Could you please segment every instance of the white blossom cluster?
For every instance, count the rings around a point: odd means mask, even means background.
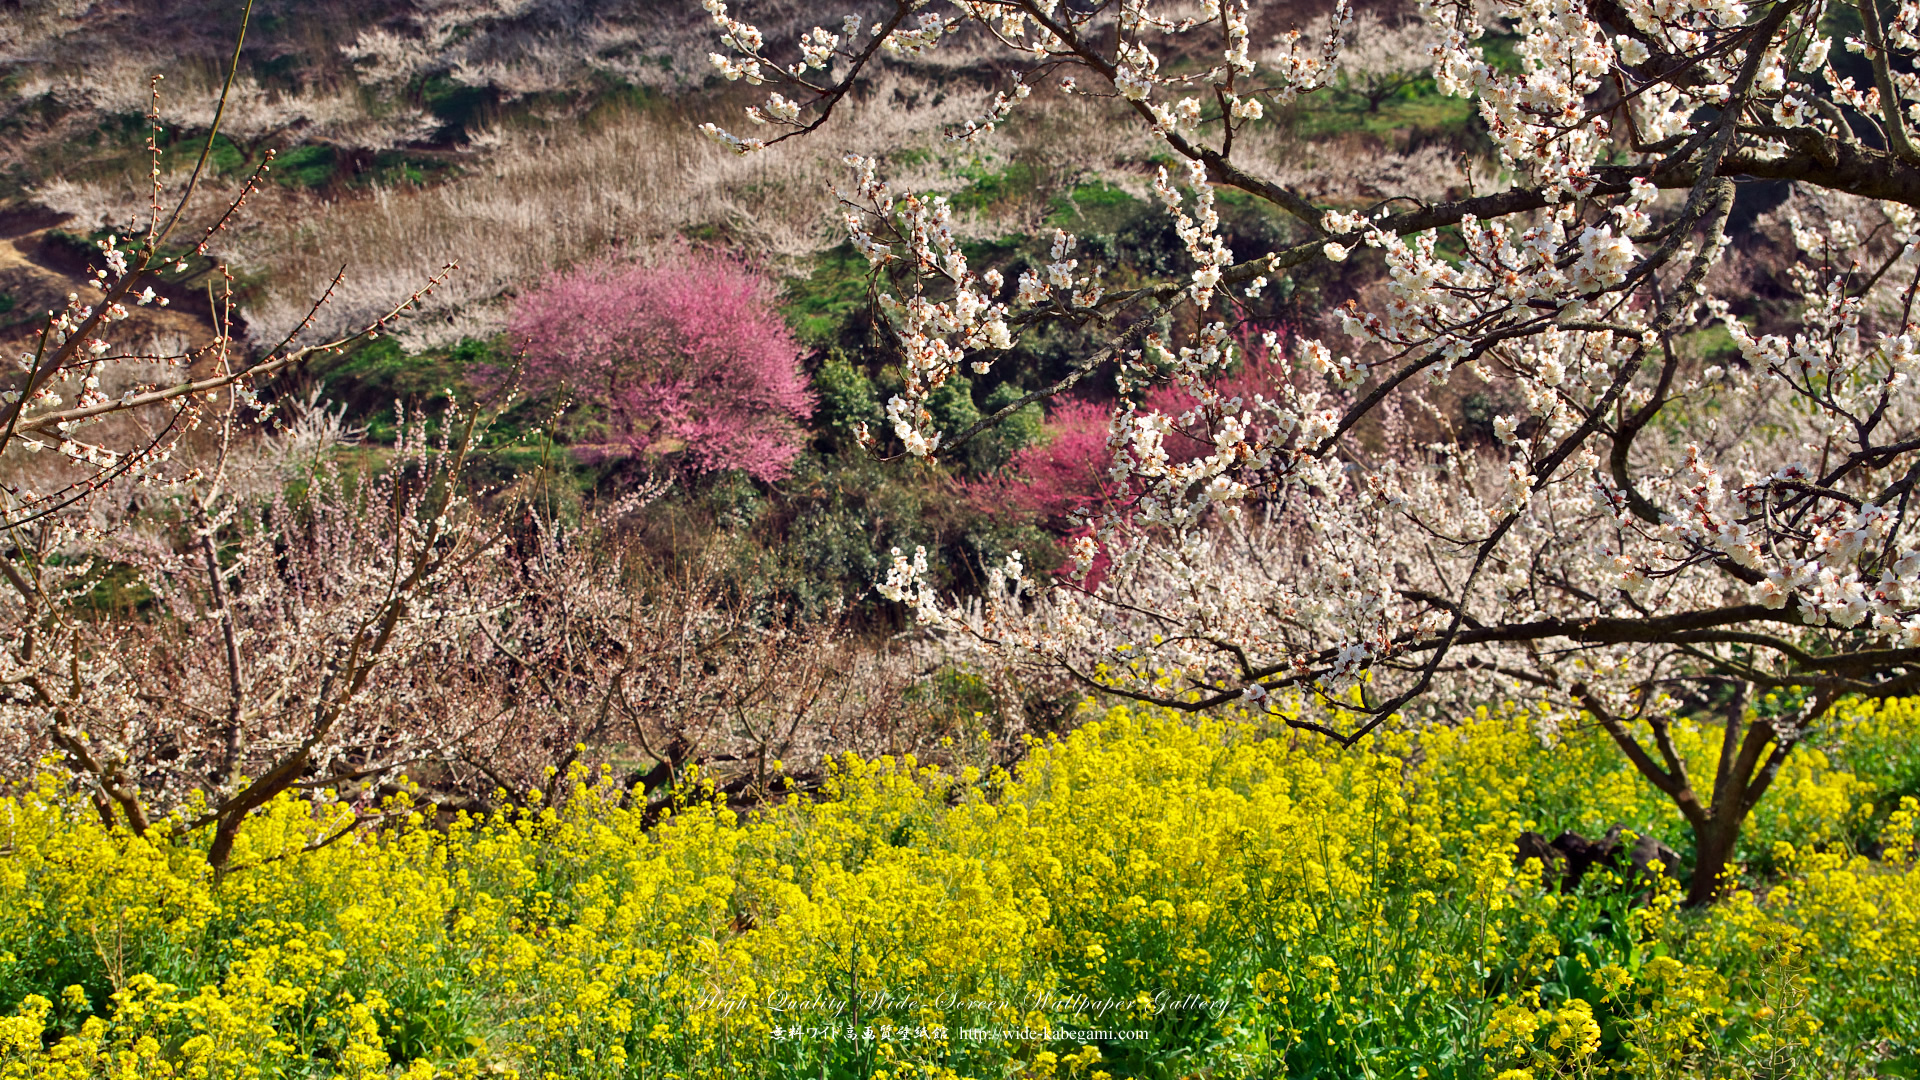
[[[1016,81],[1012,95],[1002,92],[996,94],[987,112],[980,117],[969,119],[958,129],[948,132],[947,140],[951,142],[967,141],[979,136],[991,134],[997,125],[1004,122],[1011,114],[1016,103],[1030,96],[1031,88],[1027,83]]]
[[[1189,179],[1196,191],[1195,204],[1197,219],[1186,214],[1182,208],[1183,197],[1170,183],[1164,166],[1157,169],[1154,190],[1173,217],[1176,232],[1196,266],[1190,286],[1197,306],[1203,311],[1209,308],[1222,271],[1232,262],[1232,253],[1219,233],[1220,223],[1211,186],[1202,163],[1195,161],[1189,163]]]
[[[708,61],[725,79],[756,85],[785,82],[803,93],[800,99],[790,99],[775,90],[763,105],[746,108],[748,120],[755,125],[783,127],[789,135],[809,128],[801,118],[803,111],[817,99],[842,92],[850,85],[851,75],[837,83],[815,81],[814,71],[830,80],[837,59],[855,60],[856,66],[874,51],[858,49],[862,19],[857,13],[844,16],[838,34],[817,25],[799,36],[796,46],[798,58],[785,66],[766,58],[764,36],[758,28],[732,16],[724,0],[701,0],[728,51],[708,53]],[[895,29],[889,33],[876,23],[871,29],[877,45],[893,53],[915,53],[932,48],[951,26],[933,15],[925,15],[915,30]],[[742,155],[764,149],[769,140],[739,136],[713,123],[702,124],[702,133]]]
[[[846,161],[856,174],[855,191],[843,196],[848,230],[854,245],[875,265],[905,257],[914,273],[914,291],[902,299],[885,292],[879,300],[900,341],[905,388],[886,404],[887,420],[909,454],[924,457],[937,453],[941,438],[924,403],[926,396],[964,368],[981,375],[992,369],[992,354],[1012,347],[1007,304],[994,299],[1006,283],[996,269],[975,275],[954,234],[951,207],[945,197],[909,195],[896,202],[886,184],[877,178],[874,160],[853,156]],[[891,240],[875,238],[881,229]]]

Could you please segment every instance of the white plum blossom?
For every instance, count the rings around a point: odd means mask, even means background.
[[[892,192],[863,158],[842,207],[850,239],[875,268],[905,387],[887,407],[889,454],[938,457],[946,444],[923,403],[954,374],[1003,363],[1028,326],[1072,324],[1091,342],[1057,392],[1076,395],[1112,373],[1105,473],[1116,498],[1080,518],[1070,582],[1030,585],[1016,572],[971,601],[930,596],[914,560],[897,557],[885,586],[957,647],[1019,652],[1143,698],[1192,706],[1243,702],[1345,741],[1395,716],[1457,717],[1466,705],[1544,699],[1556,715],[1591,714],[1623,748],[1666,737],[1632,723],[1726,683],[1802,694],[1792,722],[1751,725],[1752,768],[1722,786],[1757,798],[1804,731],[1840,694],[1892,694],[1919,670],[1919,600],[1920,333],[1911,304],[1920,272],[1914,127],[1920,125],[1920,4],[1895,5],[1879,48],[1847,41],[1873,77],[1841,76],[1829,61],[1828,9],[1814,0],[1632,0],[1603,14],[1576,0],[1419,4],[1435,87],[1473,100],[1492,155],[1447,198],[1386,189],[1369,205],[1318,205],[1249,135],[1269,112],[1335,85],[1358,55],[1351,5],[1261,47],[1245,2],[1070,4],[906,3],[873,26],[885,51],[921,52],[969,32],[1012,67],[1017,86],[953,137],[978,140],[1021,118],[1013,103],[1055,87],[1158,140],[1153,190],[1180,240],[1180,262],[1164,275],[1118,267],[1062,231],[1006,292],[968,265],[943,196]],[[1752,224],[1789,263],[1770,284],[1792,301],[1757,303],[1743,276],[1774,272],[1731,255],[1735,178],[1792,181],[1788,201]],[[1291,329],[1284,347],[1242,309],[1306,265],[1330,263],[1356,297]],[[1230,251],[1218,204],[1224,187],[1284,219],[1265,250]],[[731,74],[772,78],[792,68],[710,0]],[[783,100],[830,104],[851,91],[865,62],[851,57],[839,82],[782,85]],[[1711,867],[1738,826],[1732,801],[1696,821]],[[1657,746],[1634,759],[1664,791],[1678,789]],[[1488,55],[1489,30],[1513,44],[1504,59]]]

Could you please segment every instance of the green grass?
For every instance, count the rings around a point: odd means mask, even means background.
[[[1122,224],[1138,216],[1147,205],[1122,189],[1104,182],[1079,185],[1052,198],[1047,225],[1077,232],[1112,232]]]
[[[476,398],[475,380],[485,367],[509,363],[504,340],[464,340],[451,347],[409,355],[395,339],[389,337],[358,343],[342,355],[315,364],[311,370],[321,379],[329,397],[347,404],[351,413],[368,424],[370,438],[376,442],[389,441],[393,435],[394,403],[404,403],[409,407],[441,408],[447,403],[449,390],[466,402]]]
[[[319,188],[329,183],[335,175],[337,167],[335,149],[327,146],[308,145],[294,147],[277,155],[272,170],[273,178],[282,185],[309,188]]]
[[[250,170],[256,163],[225,135],[220,135],[215,138],[209,160],[218,175],[232,175]]]
[[[806,277],[793,280],[787,287],[782,311],[802,342],[818,347],[833,341],[846,323],[868,305],[868,262],[848,241],[815,256],[812,270]]]
[[[1015,162],[999,170],[989,170],[979,166],[970,166],[956,171],[971,181],[968,185],[949,199],[956,209],[988,212],[1032,192],[1038,184],[1039,178],[1033,166],[1023,162]]]
[[[1717,322],[1707,327],[1695,330],[1679,338],[1676,343],[1686,356],[1709,363],[1725,365],[1739,359],[1739,347],[1724,324]]]
[[[371,165],[354,176],[351,182],[356,187],[382,186],[387,187],[406,185],[418,187],[456,178],[461,171],[458,167],[442,158],[399,150],[387,150],[375,154]]]
[[[1404,88],[1383,102],[1378,110],[1368,110],[1364,100],[1356,95],[1336,93],[1318,107],[1301,109],[1298,121],[1300,133],[1312,138],[1322,138],[1353,132],[1360,132],[1388,139],[1411,132],[1464,133],[1476,114],[1474,102],[1470,98],[1441,95],[1431,79],[1423,79]]]

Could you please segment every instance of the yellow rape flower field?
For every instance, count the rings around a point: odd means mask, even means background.
[[[1071,736],[1033,744],[1013,773],[954,775],[906,760],[844,761],[824,800],[793,799],[741,817],[687,790],[676,812],[650,828],[607,776],[579,772],[565,801],[537,812],[435,821],[415,812],[404,825],[332,838],[352,813],[335,802],[278,801],[245,829],[228,875],[215,882],[200,850],[114,833],[51,777],[0,799],[0,1078],[545,1077],[1405,1077],[1914,1076],[1920,1069],[1920,873],[1913,864],[1920,701],[1845,709],[1826,744],[1796,755],[1745,831],[1741,887],[1707,910],[1683,910],[1675,882],[1598,869],[1566,892],[1514,856],[1521,832],[1599,834],[1616,825],[1681,846],[1687,834],[1663,797],[1636,778],[1600,734],[1567,731],[1544,740],[1521,709],[1448,727],[1387,733],[1347,752],[1240,719],[1198,719],[1143,710],[1089,713]],[[1710,764],[1718,733],[1691,731],[1688,751]]]

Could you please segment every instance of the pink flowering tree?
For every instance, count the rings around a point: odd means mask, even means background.
[[[1437,0],[1419,5],[1436,89],[1474,100],[1497,161],[1444,197],[1405,191],[1369,204],[1325,205],[1274,170],[1278,108],[1339,85],[1356,15],[1340,0],[1323,29],[1256,36],[1248,0],[1197,4],[898,1],[785,44],[706,0],[719,32],[721,74],[770,88],[742,134],[706,124],[710,137],[745,154],[816,131],[883,56],[918,56],[951,43],[1002,52],[1010,84],[948,138],[985,140],[1043,93],[1082,95],[1151,133],[1167,159],[1153,186],[1187,251],[1186,271],[1124,287],[1067,233],[1016,285],[969,265],[945,197],[897,191],[862,157],[840,201],[852,242],[887,278],[882,307],[900,348],[905,388],[889,404],[880,452],[937,458],[978,431],[940,431],[923,402],[953,374],[991,368],[1027,328],[1060,321],[1106,334],[1038,398],[1117,369],[1121,391],[1108,420],[1120,506],[1096,518],[1080,554],[1111,553],[1113,566],[1094,590],[1031,582],[1013,559],[986,603],[961,606],[930,591],[923,557],[899,555],[882,590],[955,639],[1042,658],[1121,695],[1192,710],[1241,703],[1348,744],[1408,712],[1443,720],[1471,703],[1527,702],[1544,723],[1596,723],[1693,829],[1692,902],[1716,895],[1744,820],[1838,698],[1920,692],[1920,328],[1920,157],[1908,128],[1920,118],[1920,0],[1849,0],[1860,32],[1836,42],[1826,0]],[[1288,378],[1249,398],[1220,385],[1234,366],[1236,309],[1297,268],[1352,259],[1376,270],[1376,288],[1330,321],[1344,340],[1296,339]],[[1792,181],[1794,195],[1760,225],[1790,267],[1739,258],[1730,227],[1739,178]],[[1290,236],[1262,251],[1232,250],[1217,211],[1222,188],[1289,218]],[[1482,389],[1514,409],[1493,419],[1493,445],[1456,433],[1435,395]],[[1711,761],[1683,754],[1680,723],[1713,724]],[[1801,298],[1786,312],[1751,303],[1761,276]],[[1487,31],[1520,35],[1510,63],[1494,63],[1481,40]],[[1132,391],[1177,385],[1192,404],[1163,410]],[[1173,452],[1182,436],[1204,446],[1198,457]],[[1697,346],[1726,340],[1731,359]]]
[[[1074,515],[1092,510],[1109,492],[1108,468],[1111,458],[1107,445],[1107,408],[1094,402],[1064,401],[1047,417],[1038,440],[1016,451],[1002,471],[972,486],[974,498],[984,509],[1009,504],[1036,516],[1046,527],[1071,534],[1078,526]]]
[[[1070,542],[1092,535],[1092,522],[1099,512],[1114,509],[1126,488],[1113,475],[1114,449],[1109,442],[1111,406],[1079,399],[1056,400],[1039,439],[1015,452],[1004,469],[989,479],[970,485],[971,496],[984,510],[1008,504],[1030,513]],[[1242,358],[1237,369],[1220,380],[1219,389],[1251,400],[1253,395],[1291,377],[1278,351],[1285,341],[1286,329],[1262,330],[1249,321],[1238,329]],[[1175,414],[1197,407],[1200,401],[1178,385],[1166,384],[1149,389],[1143,404],[1153,411]],[[1186,462],[1205,455],[1208,444],[1181,431],[1166,446],[1170,457]],[[1107,560],[1102,555],[1095,560],[1096,576]]]
[[[586,461],[670,458],[692,472],[740,470],[761,481],[781,477],[800,448],[813,401],[799,363],[802,351],[775,306],[772,285],[761,275],[719,255],[690,253],[649,265],[606,259],[558,274],[517,302],[509,329],[524,352],[523,386],[534,396],[569,401],[567,433],[577,454]]]
[[[1039,440],[1016,451],[1003,470],[967,486],[970,499],[982,512],[993,513],[1011,506],[1031,515],[1041,524],[1061,536],[1064,547],[1089,533],[1091,515],[1116,493],[1109,474],[1112,455],[1107,442],[1107,408],[1097,403],[1072,400],[1060,402],[1044,423]],[[1105,567],[1097,564],[1091,572],[1097,576]]]

